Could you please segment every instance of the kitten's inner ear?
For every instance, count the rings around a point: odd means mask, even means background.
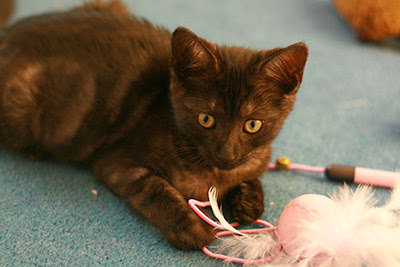
[[[307,46],[303,43],[298,43],[288,47],[278,50],[272,54],[267,51],[261,51],[260,53],[265,55],[268,59],[260,66],[260,73],[261,77],[264,81],[271,80],[278,84],[279,87],[287,94],[295,94],[297,91],[301,83],[304,69],[308,55],[308,50]]]
[[[194,76],[210,77],[218,71],[218,62],[216,50],[216,46],[199,37],[189,30],[183,27],[179,27],[173,32],[171,41],[172,55],[172,67],[179,78],[183,79],[187,77]]]

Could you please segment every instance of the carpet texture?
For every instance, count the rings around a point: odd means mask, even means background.
[[[324,166],[331,163],[337,163],[395,171],[399,167],[400,137],[400,43],[385,46],[359,43],[349,28],[337,14],[328,0],[271,0],[235,1],[223,0],[188,1],[184,0],[151,1],[127,0],[128,5],[132,11],[172,30],[179,25],[186,26],[201,36],[220,44],[241,45],[259,49],[286,46],[299,41],[307,42],[310,54],[303,80],[294,109],[274,144],[274,157],[287,154],[293,162]],[[119,199],[98,182],[90,171],[72,166],[49,161],[33,161],[1,149],[0,154],[0,266],[221,266],[223,262],[209,258],[201,252],[182,252],[170,246],[158,230],[132,211]],[[331,194],[337,190],[339,185],[326,180],[321,175],[296,172],[283,171],[266,173],[262,178],[266,208],[262,219],[275,223],[284,207],[291,199],[305,193]],[[32,14],[74,6],[84,1],[78,0],[18,0],[13,20]],[[376,194],[384,201],[389,195],[388,189],[376,189]],[[91,193],[92,188],[98,191],[98,196]]]

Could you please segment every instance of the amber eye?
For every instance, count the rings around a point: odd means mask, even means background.
[[[244,126],[244,130],[249,133],[254,133],[258,132],[261,128],[262,126],[262,122],[259,120],[249,120],[247,121],[246,121]]]
[[[201,126],[205,128],[212,128],[215,124],[215,118],[212,116],[208,114],[202,113],[201,112],[198,116],[198,120]]]

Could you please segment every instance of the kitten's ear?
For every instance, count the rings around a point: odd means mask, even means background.
[[[216,50],[216,46],[199,37],[189,30],[183,27],[179,27],[173,32],[171,41],[172,55],[172,67],[179,78],[183,79],[192,76],[198,76],[209,77],[218,71],[218,62]]]
[[[295,94],[297,91],[301,83],[304,69],[308,55],[308,47],[303,43],[297,43],[282,49],[278,49],[273,53],[266,51],[259,52],[268,58],[259,68],[261,77],[264,81],[269,80],[273,81],[287,94]]]

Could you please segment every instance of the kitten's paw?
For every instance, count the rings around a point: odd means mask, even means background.
[[[180,222],[174,230],[166,236],[169,242],[178,248],[184,250],[197,250],[212,243],[216,238],[215,234],[212,227],[197,217],[191,216],[183,220],[185,221]]]
[[[255,184],[252,182],[243,182],[239,187],[237,191],[235,191],[230,201],[231,206],[231,210],[234,220],[242,224],[247,224],[252,222],[260,218],[264,210],[263,195],[259,181],[256,182],[259,182]]]

